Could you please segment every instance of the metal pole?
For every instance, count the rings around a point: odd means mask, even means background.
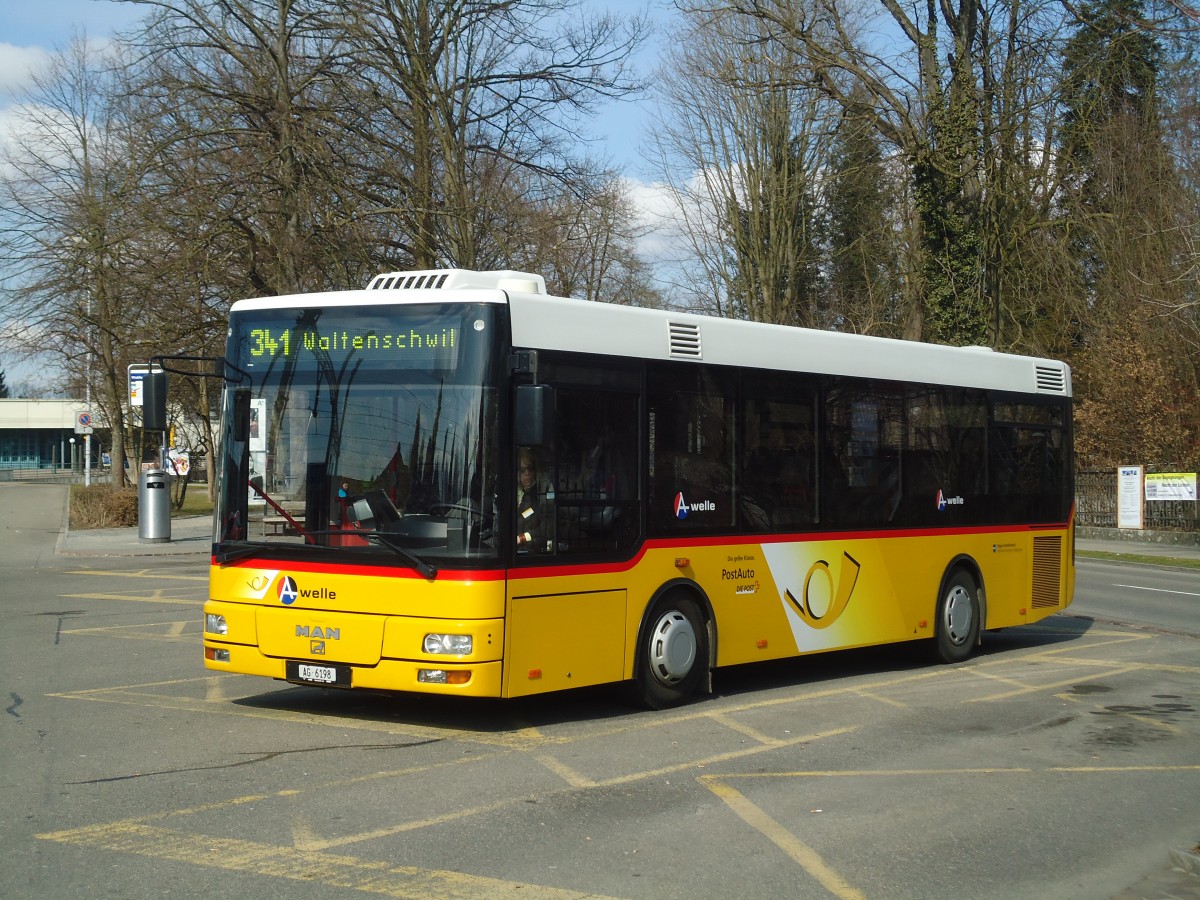
[[[90,379],[92,351],[89,339],[88,343],[85,370],[85,410],[91,416],[91,400]],[[86,487],[91,485],[91,435],[90,431],[93,426],[89,424],[89,433],[85,434],[84,442],[85,450],[85,472],[84,483]],[[87,298],[87,314],[89,331],[90,333],[91,301],[91,293],[89,288]]]

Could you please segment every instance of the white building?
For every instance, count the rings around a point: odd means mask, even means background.
[[[23,469],[84,468],[84,435],[75,433],[80,424],[80,415],[86,411],[85,401],[76,399],[0,399],[0,470]],[[93,467],[99,459],[99,442],[93,434],[92,447]]]

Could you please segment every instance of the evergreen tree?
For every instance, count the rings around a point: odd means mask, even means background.
[[[1148,223],[1164,191],[1171,191],[1170,162],[1162,141],[1157,83],[1162,51],[1154,34],[1140,25],[1144,20],[1143,0],[1095,0],[1082,6],[1080,24],[1065,46],[1061,91],[1065,108],[1059,160],[1065,175],[1066,190],[1063,203],[1071,239],[1093,314],[1102,327],[1109,322],[1112,305],[1122,305],[1129,296],[1121,271],[1114,271],[1114,250],[1128,251],[1130,239],[1135,241],[1165,223]]]
[[[1189,270],[1189,230],[1194,219],[1179,196],[1185,191],[1165,139],[1162,76],[1165,54],[1157,33],[1145,26],[1144,0],[1093,0],[1082,7],[1080,23],[1065,46],[1061,89],[1065,111],[1059,158],[1066,184],[1059,204],[1083,298],[1078,352],[1073,359],[1080,413],[1077,433],[1081,461],[1104,460],[1114,446],[1134,459],[1174,463],[1156,456],[1190,444],[1188,440],[1163,442],[1143,432],[1122,431],[1118,409],[1135,410],[1146,385],[1153,383],[1160,403],[1166,398],[1194,396],[1196,379],[1195,354],[1187,351],[1194,338],[1183,312],[1190,306],[1185,286],[1194,281]],[[1164,435],[1171,430],[1172,412],[1154,418]],[[1114,381],[1111,374],[1124,364],[1125,377]]]
[[[903,325],[898,296],[898,268],[899,250],[894,215],[889,214],[898,200],[876,132],[866,120],[847,113],[841,120],[831,150],[830,173],[825,192],[826,238],[829,257],[829,324],[845,331],[900,337]]]
[[[1062,93],[1066,109],[1063,126],[1062,157],[1065,165],[1081,180],[1088,181],[1088,168],[1096,159],[1100,144],[1104,139],[1104,126],[1118,119],[1130,117],[1151,131],[1156,130],[1159,118],[1156,94],[1157,81],[1161,60],[1161,49],[1153,33],[1139,24],[1144,21],[1143,0],[1096,0],[1082,6],[1080,23],[1065,47]]]
[[[8,399],[10,396],[10,392],[5,379],[5,374],[4,370],[0,369],[0,399]]]

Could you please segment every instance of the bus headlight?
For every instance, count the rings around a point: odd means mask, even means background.
[[[432,633],[425,635],[423,643],[424,652],[428,654],[449,655],[468,655],[472,653],[473,645],[472,635]]]
[[[227,622],[224,616],[210,613],[205,615],[205,632],[211,634],[224,635],[228,635],[228,627]]]
[[[467,669],[462,670],[418,669],[417,683],[426,684],[451,685],[464,685],[469,683],[471,679],[471,670]]]

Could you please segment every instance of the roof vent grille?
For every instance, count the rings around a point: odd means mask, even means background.
[[[1060,367],[1038,366],[1036,368],[1036,385],[1038,392],[1062,394],[1066,393],[1066,379],[1064,370]]]
[[[462,269],[447,269],[409,272],[393,272],[379,274],[370,280],[367,290],[496,289],[546,295],[544,278],[538,275],[507,270],[481,272]]]
[[[702,348],[699,324],[689,323],[669,322],[669,329],[670,347],[669,354],[671,358],[693,359],[698,360],[702,358]]]

